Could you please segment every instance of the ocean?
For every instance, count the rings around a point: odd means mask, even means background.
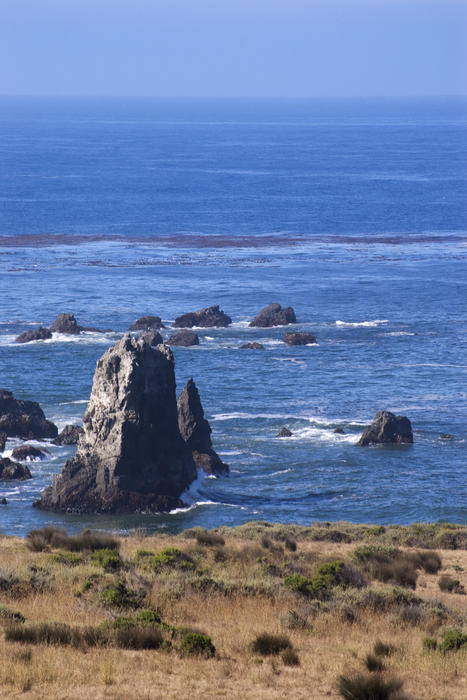
[[[228,329],[199,329],[200,346],[174,349],[178,391],[193,376],[212,428],[214,448],[230,466],[230,476],[200,478],[183,497],[188,507],[170,514],[121,516],[46,513],[30,507],[75,449],[47,444],[49,458],[29,464],[34,478],[25,482],[0,482],[0,493],[9,503],[0,507],[0,533],[22,535],[51,521],[73,531],[89,527],[126,532],[135,529],[176,532],[194,526],[237,525],[252,519],[306,524],[316,520],[385,523],[446,520],[467,524],[467,304],[467,158],[467,103],[466,99],[360,100],[207,100],[0,98],[0,385],[19,398],[35,400],[59,427],[82,419],[90,393],[96,360],[143,314],[161,315],[168,328],[178,314],[218,303],[234,320]],[[379,409],[409,416],[414,430],[413,446],[360,448],[354,444]],[[51,323],[60,312],[73,312],[80,324],[111,330],[18,345],[13,341],[21,331]],[[297,325],[267,329],[248,328],[248,321],[270,301],[294,306]],[[315,346],[289,347],[283,341],[286,330],[309,330],[318,340]],[[265,351],[242,350],[239,345],[254,340],[265,345]],[[283,425],[294,433],[289,439],[275,437]],[[5,456],[19,441],[8,440]]]

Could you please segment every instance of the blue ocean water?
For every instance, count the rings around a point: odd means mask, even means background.
[[[158,314],[169,324],[180,313],[218,303],[234,320],[228,329],[200,329],[200,347],[174,349],[178,390],[193,375],[213,430],[214,447],[231,467],[229,478],[201,478],[186,495],[187,509],[167,515],[87,516],[43,513],[30,506],[75,449],[48,445],[50,459],[31,463],[32,481],[0,484],[0,494],[10,502],[0,510],[0,532],[21,534],[51,521],[75,530],[87,526],[120,529],[177,530],[196,525],[238,524],[253,519],[303,523],[338,519],[376,523],[445,520],[467,523],[466,455],[467,297],[466,253],[467,100],[333,100],[321,101],[0,99],[0,107],[0,385],[19,397],[39,401],[47,416],[60,426],[81,420],[89,397],[96,360],[142,314]],[[415,444],[409,447],[364,449],[354,446],[362,430],[382,408],[406,415],[413,421]],[[289,347],[283,343],[285,328],[251,329],[247,322],[271,300],[295,307],[299,330],[310,330],[318,339],[317,346]],[[13,343],[17,334],[40,323],[47,325],[62,311],[72,311],[80,324],[113,330],[20,345]],[[238,349],[250,339],[264,343],[265,352]],[[284,424],[294,432],[290,439],[275,437]],[[10,439],[6,454],[17,443]]]

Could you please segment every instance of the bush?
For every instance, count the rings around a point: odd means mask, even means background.
[[[150,557],[149,564],[153,571],[156,572],[164,568],[169,568],[194,569],[195,565],[191,557],[175,547],[169,547],[162,550],[157,554]]]
[[[19,612],[15,611],[3,606],[0,606],[0,624],[19,624],[24,623],[26,618]]]
[[[118,647],[129,649],[158,649],[164,642],[163,636],[160,630],[149,626],[138,627],[136,626],[122,626],[115,630],[115,642]]]
[[[281,658],[285,666],[300,666],[300,661],[298,655],[293,649],[289,648],[281,653]]]
[[[205,546],[216,546],[216,547],[225,545],[225,541],[223,537],[215,533],[209,532],[206,530],[201,530],[196,533],[196,539],[198,544]]]
[[[83,558],[78,554],[70,552],[58,552],[50,556],[51,561],[70,567],[77,566],[83,563]]]
[[[291,649],[292,645],[288,637],[263,633],[255,638],[251,644],[251,651],[263,656],[272,655],[276,655],[287,649]]]
[[[444,575],[439,578],[438,585],[441,591],[446,592],[453,593],[457,593],[464,594],[464,587],[460,583],[459,579],[454,579],[447,575]]]
[[[50,525],[40,529],[31,531],[26,538],[26,545],[33,551],[43,551],[52,548],[59,548],[71,551],[93,551],[97,549],[118,549],[119,543],[115,538],[106,533],[101,533],[85,530],[80,534],[67,536],[66,530]]]
[[[384,670],[384,665],[379,657],[372,654],[367,654],[365,661],[366,668],[371,672],[379,672]]]
[[[458,628],[454,628],[446,631],[443,639],[440,645],[440,650],[444,653],[451,651],[457,651],[462,648],[467,646],[467,634],[463,634],[462,630]]]
[[[393,645],[387,644],[381,641],[382,640],[377,640],[374,645],[373,650],[375,656],[389,656],[394,653],[396,649]]]
[[[425,637],[422,642],[422,646],[424,651],[436,651],[437,647],[438,647],[437,640],[434,638],[429,637]]]
[[[357,674],[353,676],[340,676],[338,683],[338,689],[341,696],[347,700],[395,700],[402,697],[399,691],[402,687],[403,683],[395,679],[384,680],[381,676],[374,674],[367,675]]]
[[[36,644],[65,645],[69,645],[78,640],[77,636],[73,634],[73,630],[68,625],[61,623],[38,623],[40,624],[22,625],[15,625],[6,629],[5,634],[6,641]]]
[[[103,567],[105,571],[109,572],[118,570],[122,567],[123,563],[118,552],[115,549],[103,548],[101,549],[96,549],[93,553],[92,560],[99,564]]]
[[[297,544],[296,540],[290,537],[286,537],[284,541],[285,547],[288,550],[294,552],[297,550]]]
[[[425,552],[418,552],[415,556],[418,563],[421,568],[428,574],[435,574],[441,569],[442,563],[441,559],[437,553],[432,551]]]
[[[182,637],[180,643],[180,653],[183,655],[196,655],[203,656],[207,658],[214,657],[216,650],[209,636],[203,633],[191,631],[185,633]]]
[[[140,607],[141,603],[142,595],[127,587],[123,581],[117,581],[119,582],[109,584],[103,588],[99,597],[102,604],[106,607],[113,607],[121,609],[135,608]]]
[[[402,586],[409,587],[415,589],[417,580],[416,563],[418,558],[395,547],[376,545],[364,545],[356,549],[354,553],[354,558],[363,565],[364,570],[371,576],[383,582],[392,582]]]

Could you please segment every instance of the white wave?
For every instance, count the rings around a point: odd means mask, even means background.
[[[213,341],[214,339],[214,337],[210,336],[204,336],[205,341],[206,340]]]
[[[390,332],[384,333],[381,335],[388,336],[413,336],[417,335],[413,332],[401,331],[393,331],[395,332]]]
[[[267,419],[284,419],[287,417],[282,414],[270,414],[260,413],[256,414],[243,412],[234,412],[230,413],[226,413],[214,414],[211,418],[211,420],[215,420],[222,421],[240,419],[256,419],[260,418]],[[294,416],[288,416],[289,418]],[[297,418],[301,417],[295,416]]]
[[[376,327],[389,322],[387,319],[376,319],[371,321],[355,322],[347,322],[339,320],[336,320],[336,325],[342,327]]]
[[[249,320],[241,320],[232,322],[232,324],[228,327],[231,328],[249,328],[249,324],[251,319]]]
[[[59,403],[59,405],[63,405],[80,404],[87,404],[89,401],[89,399],[80,399],[82,400],[78,400],[63,402]]]

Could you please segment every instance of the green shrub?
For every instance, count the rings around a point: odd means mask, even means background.
[[[293,649],[287,648],[281,653],[281,658],[285,666],[300,666],[300,661],[298,655]]]
[[[422,646],[424,651],[436,651],[436,650],[438,646],[437,640],[434,638],[429,637],[425,637],[422,642]]]
[[[251,651],[263,656],[272,655],[276,655],[287,649],[291,649],[292,645],[288,637],[284,636],[268,634],[269,633],[264,633],[257,636],[251,643]]]
[[[405,587],[415,588],[417,579],[417,557],[403,551],[395,547],[380,545],[365,545],[357,548],[354,552],[354,557],[363,567],[366,572],[374,578],[383,582],[392,582]]]
[[[209,658],[215,656],[216,650],[209,636],[203,633],[191,631],[184,634],[181,639],[179,648],[182,655],[197,655]]]
[[[70,552],[58,552],[51,555],[50,558],[51,561],[70,567],[77,566],[83,563],[83,557],[77,554]]]
[[[378,639],[374,644],[373,651],[376,656],[390,656],[395,652],[396,648],[392,645],[385,643]]]
[[[442,642],[440,644],[440,650],[444,653],[451,651],[457,651],[462,648],[467,646],[467,634],[464,634],[461,629],[457,628],[453,628],[455,629],[450,629],[445,632]]]
[[[395,700],[402,697],[400,693],[403,684],[401,681],[394,679],[385,680],[379,675],[371,673],[370,675],[358,674],[351,676],[341,676],[338,681],[338,689],[341,696],[346,700]]]
[[[122,580],[114,583],[111,583],[104,587],[99,596],[101,604],[107,607],[113,607],[121,609],[135,608],[140,607],[141,603],[142,595],[131,589],[130,590]]]
[[[196,533],[196,539],[198,544],[205,546],[216,546],[216,547],[225,545],[225,541],[223,537],[215,533],[209,532],[206,530],[201,530]]]
[[[157,554],[150,557],[149,564],[153,571],[157,572],[164,568],[169,568],[194,569],[195,565],[191,557],[175,547],[169,547],[162,550]]]
[[[92,556],[92,560],[99,564],[103,567],[105,571],[109,572],[118,570],[122,567],[123,563],[118,552],[115,549],[103,548],[94,550]]]
[[[159,610],[149,609],[144,609],[136,612],[135,619],[138,624],[145,625],[156,625],[161,623],[162,621],[161,615]]]

